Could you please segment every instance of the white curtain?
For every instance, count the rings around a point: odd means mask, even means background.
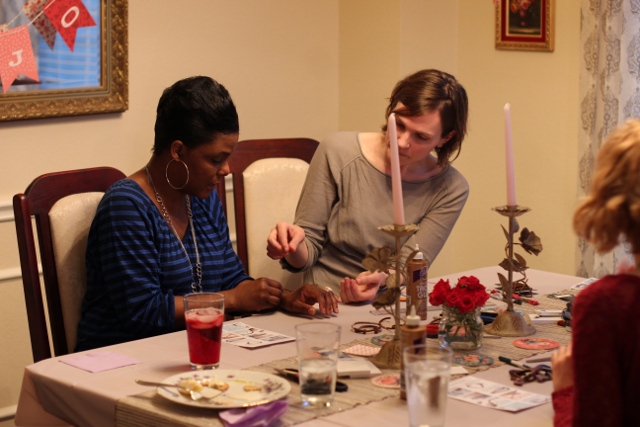
[[[581,15],[581,39],[582,51],[580,81],[581,115],[579,135],[579,196],[584,196],[591,181],[595,157],[599,148],[613,129],[630,118],[640,118],[640,0],[582,0]],[[615,268],[622,259],[629,256],[627,245],[621,244],[611,253],[600,255],[582,239],[578,240],[578,266],[577,275],[585,277],[600,277],[615,272]]]

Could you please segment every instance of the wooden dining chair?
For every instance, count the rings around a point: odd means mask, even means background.
[[[268,277],[282,282],[284,286],[294,287],[297,275],[293,276],[280,268],[279,263],[266,257],[266,241],[269,232],[278,221],[293,222],[297,202],[305,179],[309,164],[319,143],[315,140],[307,138],[288,138],[286,139],[260,139],[239,141],[229,161],[233,185],[233,201],[237,242],[237,252],[248,274],[254,277]],[[225,184],[223,180],[218,185],[218,191],[228,218]]]
[[[75,345],[77,325],[80,318],[80,308],[86,289],[85,254],[89,229],[99,203],[105,191],[116,181],[125,177],[121,171],[108,167],[93,168],[45,174],[35,179],[23,193],[14,196],[13,203],[25,298],[34,362],[52,357],[51,342],[54,356],[71,353]],[[46,298],[43,298],[39,268],[40,262]],[[34,222],[38,239],[34,234]],[[44,308],[46,300],[47,314]]]

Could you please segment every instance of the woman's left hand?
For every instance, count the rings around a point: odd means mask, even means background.
[[[294,313],[298,313],[312,315],[316,315],[316,309],[314,306],[317,301],[319,305],[320,312],[326,315],[330,316],[334,313],[338,313],[338,300],[335,294],[331,291],[324,290],[314,284],[305,284],[293,292],[284,292],[281,298],[280,306],[285,310]]]
[[[346,278],[341,281],[340,285],[340,296],[343,302],[348,303],[353,302],[370,301],[374,299],[381,285],[385,282],[387,275],[382,272],[377,272],[371,273],[366,271],[359,274],[356,279]]]
[[[573,373],[572,353],[571,344],[567,346],[560,346],[552,355],[552,370],[553,374],[552,377],[554,392],[569,386],[572,386],[574,382]]]

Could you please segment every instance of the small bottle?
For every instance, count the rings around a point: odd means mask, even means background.
[[[401,353],[402,356],[405,348],[413,345],[425,344],[426,340],[426,328],[420,326],[420,318],[416,315],[415,306],[412,305],[410,312],[406,317],[405,325],[401,326],[400,331]],[[400,379],[400,398],[406,400],[406,394],[404,370],[404,357],[401,356]]]
[[[410,296],[411,305],[415,306],[416,313],[422,321],[427,319],[427,301],[428,295],[427,272],[427,262],[419,248],[418,243],[415,248],[418,252],[410,262],[408,266],[407,289],[407,302]],[[411,310],[407,305],[407,313]]]

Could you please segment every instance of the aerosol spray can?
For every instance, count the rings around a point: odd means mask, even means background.
[[[427,320],[427,314],[428,285],[427,280],[427,262],[417,244],[415,249],[419,251],[409,263],[408,265],[407,290],[407,301],[410,301],[410,305],[415,306],[415,312],[421,320]],[[410,313],[410,308],[407,304],[407,313]]]

